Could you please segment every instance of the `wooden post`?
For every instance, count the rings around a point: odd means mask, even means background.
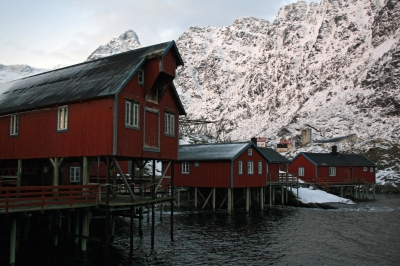
[[[17,218],[15,217],[13,217],[11,221],[10,240],[10,265],[14,266],[15,265],[16,251],[17,231]]]
[[[83,157],[83,172],[82,185],[86,185],[90,183],[90,169],[89,164],[88,157],[84,156],[86,157]]]
[[[76,246],[79,242],[79,236],[78,238],[79,234],[80,230],[79,231],[80,225],[80,212],[79,210],[75,210],[75,228],[74,235],[75,233],[74,243]]]
[[[212,194],[213,192],[212,197],[212,202],[213,210],[215,213],[216,207],[216,188],[212,188]]]
[[[108,155],[106,158],[106,202],[107,206],[109,204],[110,194],[110,159]],[[107,236],[108,238],[108,235]]]
[[[58,186],[59,184],[59,158],[55,158],[54,161],[54,171],[53,184],[54,186]]]
[[[198,195],[197,187],[195,187],[194,202],[194,206],[196,210],[197,208],[197,193]]]
[[[133,243],[134,229],[134,221],[135,213],[135,209],[132,205],[130,208],[131,213],[130,228],[130,255],[134,254],[133,253],[133,249],[134,241]]]
[[[109,241],[113,242],[115,235],[115,228],[116,216],[113,212],[111,216],[111,221],[110,236],[111,240]]]
[[[248,188],[245,188],[245,192],[246,194],[245,196],[246,200],[245,198],[246,202],[246,212],[249,212],[250,202],[250,188],[246,187]]]
[[[229,187],[227,192],[228,194],[227,198],[228,196],[228,204],[227,202],[228,206],[228,213],[230,214],[232,211],[232,191],[231,191],[232,189],[230,188]]]
[[[160,221],[163,221],[163,203],[161,203],[160,206]]]
[[[261,210],[264,210],[264,187],[260,187],[260,194],[259,192],[260,204]]]
[[[81,245],[81,249],[82,251],[86,251],[87,247],[87,239],[89,235],[89,211],[87,207],[83,212],[82,227],[82,234]]]
[[[269,200],[269,204],[271,208],[272,206],[272,186],[270,183],[269,189],[270,187]]]
[[[151,205],[152,207],[152,216],[151,235],[151,246],[152,250],[154,248],[155,228],[155,205],[154,200]],[[155,161],[153,158],[152,167],[152,174],[151,191],[152,199],[155,200]]]
[[[139,236],[142,237],[143,235],[143,217],[144,219],[143,214],[143,207],[140,207],[139,210]]]
[[[17,187],[21,187],[22,170],[22,160],[20,159],[18,159],[17,174]]]
[[[171,198],[170,206],[171,212],[170,223],[171,228],[170,229],[170,234],[171,242],[174,242],[174,236],[173,232],[174,228],[174,200],[172,196]],[[175,188],[174,179],[174,161],[171,161],[171,196],[174,195],[174,186]]]
[[[281,185],[281,198],[282,208],[284,205],[284,192],[283,185]]]
[[[177,205],[179,209],[180,203],[180,191],[178,187],[177,196]]]

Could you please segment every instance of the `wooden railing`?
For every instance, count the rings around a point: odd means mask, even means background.
[[[289,173],[280,173],[278,174],[268,174],[267,177],[267,182],[296,182],[298,181],[297,176],[295,176]]]
[[[11,209],[38,207],[43,210],[46,206],[55,205],[66,205],[70,207],[76,206],[78,204],[87,203],[91,203],[95,204],[99,202],[99,186],[95,184],[93,185],[83,185],[61,186],[33,186],[11,187],[0,187],[0,212],[4,209],[6,213]]]

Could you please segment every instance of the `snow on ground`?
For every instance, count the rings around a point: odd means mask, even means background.
[[[354,202],[348,199],[344,198],[328,193],[324,191],[315,189],[299,187],[298,191],[299,193],[299,201],[306,204],[311,203],[332,203],[334,202],[339,203],[350,204],[354,204]],[[297,196],[297,189],[293,189],[293,193]]]

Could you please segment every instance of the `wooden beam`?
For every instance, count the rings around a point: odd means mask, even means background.
[[[169,161],[167,166],[164,171],[163,171],[159,181],[158,182],[155,188],[155,193],[157,193],[159,187],[165,175],[171,164],[171,161]]]
[[[119,165],[115,157],[113,155],[112,157],[113,161],[122,178],[124,183],[128,190],[131,197],[131,202],[134,202],[134,195],[126,179],[124,174]]]

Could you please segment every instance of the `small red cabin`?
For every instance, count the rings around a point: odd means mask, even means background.
[[[339,184],[350,184],[373,183],[376,181],[375,172],[376,165],[362,155],[354,154],[338,154],[336,146],[332,146],[332,153],[307,153],[301,152],[293,159],[289,167],[289,172],[298,176],[298,178],[306,182],[314,183]]]
[[[47,184],[52,181],[55,186],[65,181],[76,184],[84,182],[81,177],[84,173],[83,165],[87,164],[87,169],[97,161],[105,162],[107,155],[118,161],[132,161],[136,164],[149,160],[173,160],[178,158],[178,144],[179,116],[186,114],[173,83],[175,69],[183,63],[174,41],[142,48],[51,71],[2,84],[0,84],[0,129],[0,169],[16,168],[22,166],[22,183],[27,168],[32,168],[41,179],[34,184]],[[59,169],[60,178],[54,176]]]

